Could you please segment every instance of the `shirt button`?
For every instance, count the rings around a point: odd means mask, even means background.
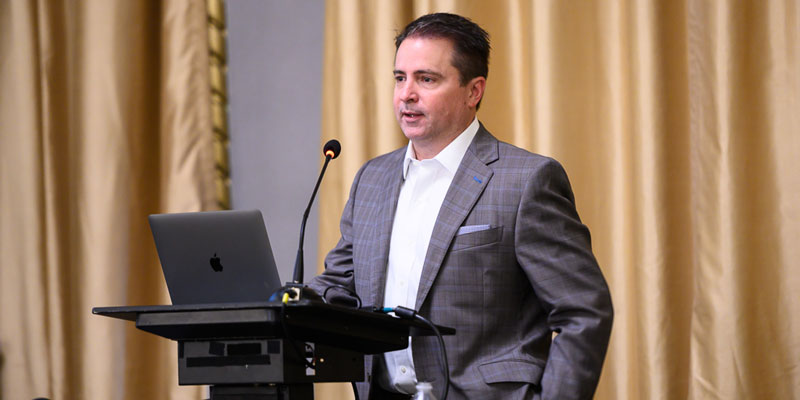
[[[401,367],[400,370],[402,374],[405,374],[407,371],[406,367]]]

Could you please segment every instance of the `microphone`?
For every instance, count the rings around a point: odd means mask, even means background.
[[[304,272],[304,261],[303,252],[305,227],[312,205],[328,164],[331,160],[336,158],[340,154],[341,146],[338,140],[332,139],[327,142],[323,148],[323,154],[325,157],[325,161],[322,167],[321,171],[302,219],[301,225],[299,242],[293,278],[293,283],[302,284]]]
[[[323,148],[323,153],[326,157],[326,164],[327,166],[328,156],[330,159],[334,159],[338,157],[341,151],[341,146],[339,140],[332,139],[325,144]],[[322,171],[324,174],[324,166]]]
[[[323,153],[325,160],[308,204],[302,217],[298,248],[293,276],[292,282],[288,283],[271,296],[272,301],[276,295],[283,295],[283,302],[290,300],[297,301],[304,295],[311,298],[320,299],[319,295],[303,285],[304,265],[304,258],[303,253],[305,229],[308,217],[322,179],[330,160],[337,158],[341,151],[341,146],[338,140],[332,139],[327,142],[323,148]]]

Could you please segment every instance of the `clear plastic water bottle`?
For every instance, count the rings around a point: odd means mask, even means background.
[[[412,400],[436,400],[436,398],[432,392],[432,387],[431,383],[427,382],[419,382],[416,386],[416,392]]]

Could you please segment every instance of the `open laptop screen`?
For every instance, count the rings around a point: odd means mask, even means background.
[[[257,210],[235,210],[229,211],[194,212],[190,213],[155,214],[148,217],[172,303],[173,304],[204,304],[267,301],[270,295],[281,286],[279,277],[261,212]]]

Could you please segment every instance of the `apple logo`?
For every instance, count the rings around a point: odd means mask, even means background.
[[[212,258],[210,258],[210,264],[212,268],[215,272],[219,272],[223,270],[223,266],[222,265],[219,257],[218,257],[215,252]]]

